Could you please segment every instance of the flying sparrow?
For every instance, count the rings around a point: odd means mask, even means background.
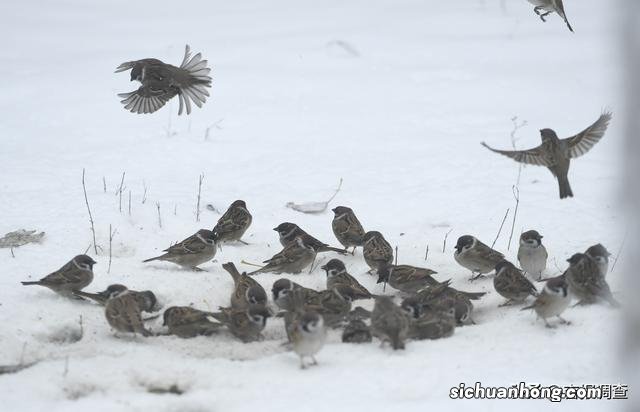
[[[406,348],[404,342],[409,332],[409,319],[403,310],[394,303],[391,297],[385,296],[381,296],[376,298],[371,320],[371,324],[372,334],[377,337],[383,342],[389,342],[394,350],[402,349]]]
[[[296,318],[292,326],[291,341],[293,345],[293,349],[300,358],[301,369],[305,369],[307,366],[304,361],[305,356],[312,359],[312,365],[318,364],[314,356],[323,348],[326,338],[327,332],[321,315],[315,312],[307,311],[300,316]]]
[[[609,264],[609,258],[611,255],[605,247],[601,244],[597,244],[590,247],[586,250],[585,254],[596,262],[599,268],[601,276],[605,278],[608,272]]]
[[[530,230],[523,233],[520,238],[520,244],[517,257],[521,267],[525,274],[530,276],[540,281],[542,277],[542,273],[546,268],[546,264],[548,256],[547,250],[542,243],[542,237],[536,230]]]
[[[318,253],[329,252],[329,251],[336,252],[340,254],[346,254],[346,251],[342,249],[332,247],[324,243],[310,235],[294,223],[286,222],[285,221],[272,230],[278,232],[280,242],[283,247],[286,247],[294,243],[297,237],[301,237],[305,243],[313,247]]]
[[[362,225],[354,213],[352,209],[344,206],[339,206],[331,210],[334,212],[334,217],[332,223],[332,229],[338,241],[347,249],[353,247],[352,255],[354,254],[356,247],[363,246],[365,231]]]
[[[614,298],[608,285],[605,279],[602,275],[597,262],[585,254],[579,253],[575,253],[568,261],[570,265],[563,275],[568,283],[570,292],[579,300],[578,304],[589,304],[594,303],[600,300],[605,300],[615,307],[621,306]]]
[[[471,315],[474,307],[472,301],[478,300],[486,294],[486,292],[467,292],[458,290],[450,286],[450,282],[446,281],[435,285],[426,287],[417,292],[417,294],[406,299],[413,300],[417,299],[422,304],[438,310],[443,311],[453,308],[456,321],[459,325],[470,323],[474,323]]]
[[[121,293],[128,290],[131,295],[135,298],[142,312],[155,312],[157,309],[157,299],[154,293],[150,291],[137,291],[129,290],[126,286],[119,284],[111,284],[103,291],[95,293],[92,293],[80,291],[75,291],[74,294],[83,297],[91,299],[101,305],[105,305],[110,296],[117,292]]]
[[[267,320],[271,315],[267,308],[261,305],[254,305],[245,309],[239,310],[231,308],[221,308],[220,312],[211,313],[211,316],[224,324],[233,335],[245,343],[261,340],[264,338],[261,333],[265,326]]]
[[[557,317],[564,324],[569,323],[560,316],[564,312],[571,302],[571,298],[568,292],[568,285],[564,276],[558,276],[548,280],[543,290],[536,299],[533,304],[522,309],[523,310],[534,309],[538,317],[543,319],[546,327],[554,327],[548,323],[547,319]]]
[[[222,265],[222,266],[231,276],[234,282],[235,287],[231,295],[231,307],[238,309],[244,309],[252,305],[267,305],[267,296],[263,287],[256,281],[245,273],[240,273],[232,262],[229,262]]]
[[[46,287],[63,296],[71,298],[79,299],[73,292],[81,290],[92,282],[94,276],[93,271],[93,265],[97,263],[90,257],[86,255],[77,255],[58,270],[44,277],[38,281],[26,281],[20,282],[24,285],[37,285]]]
[[[381,264],[377,271],[379,277],[376,283],[387,283],[393,288],[406,293],[414,293],[427,286],[440,284],[431,275],[438,273],[430,269],[417,267],[406,265],[401,265]]]
[[[506,306],[515,303],[523,302],[529,296],[538,296],[535,286],[524,276],[524,274],[511,263],[504,260],[497,264],[495,269],[496,273],[494,279],[494,288],[500,295],[508,300],[499,306]]]
[[[544,22],[546,22],[545,17],[551,13],[556,12],[565,22],[570,31],[573,32],[573,30],[566,16],[564,9],[562,0],[528,0],[528,2],[534,5],[534,11],[540,18]]]
[[[511,158],[518,162],[528,164],[546,166],[557,179],[559,186],[560,198],[573,197],[573,193],[569,184],[568,175],[571,160],[580,157],[589,151],[604,135],[612,116],[610,112],[604,112],[596,122],[575,136],[563,139],[559,139],[554,130],[548,128],[540,130],[542,144],[532,149],[511,151],[494,149],[482,142],[483,146],[494,152]]]
[[[139,114],[153,113],[162,107],[172,98],[178,94],[179,100],[179,110],[177,114],[181,115],[185,105],[187,114],[191,113],[191,100],[200,108],[209,95],[207,88],[211,87],[211,78],[209,74],[211,69],[207,67],[207,60],[203,60],[199,52],[192,58],[188,44],[185,49],[185,55],[179,68],[153,58],[149,58],[123,63],[116,69],[115,73],[131,70],[130,81],[138,81],[142,84],[136,91],[118,94],[127,110]]]
[[[472,236],[468,235],[464,235],[459,238],[455,247],[454,258],[460,265],[470,270],[473,274],[477,273],[477,276],[472,276],[471,280],[474,280],[489,272],[493,271],[496,265],[504,259],[504,255],[496,251]]]
[[[235,200],[229,207],[225,213],[221,216],[213,230],[216,234],[219,242],[226,242],[237,241],[246,244],[241,238],[252,223],[252,216],[248,210],[245,201],[241,200]]]
[[[393,249],[380,232],[376,231],[369,231],[364,235],[363,254],[365,261],[372,271],[376,271],[380,265],[387,264],[392,264],[393,260]]]
[[[408,338],[419,340],[430,339],[430,340],[444,338],[453,335],[456,326],[455,309],[452,307],[445,309],[435,308],[423,305],[415,300],[410,300],[406,299],[402,304],[402,308],[407,314],[410,320],[409,333]]]
[[[351,275],[347,271],[343,262],[338,259],[332,259],[320,268],[327,273],[327,283],[326,285],[327,289],[332,289],[338,285],[343,284],[349,286],[356,291],[355,299],[368,299],[372,298],[372,294]]]
[[[184,268],[200,271],[202,270],[198,266],[213,259],[217,251],[216,240],[217,242],[216,234],[212,231],[201,228],[197,233],[178,243],[164,250],[165,254],[142,261],[147,262],[158,260],[172,262]]]
[[[372,341],[372,337],[370,328],[362,320],[354,319],[349,322],[346,326],[343,332],[342,337],[342,342],[347,343],[367,343]]]
[[[185,306],[180,307],[174,306],[166,309],[163,315],[163,325],[167,326],[170,334],[183,338],[192,338],[198,336],[209,336],[217,332],[223,325],[220,323],[212,321],[212,313],[203,311]]]
[[[283,248],[283,250],[264,262],[266,265],[259,269],[248,274],[255,275],[261,273],[266,273],[270,272],[278,274],[285,273],[289,273],[296,274],[300,273],[314,262],[317,251],[314,246],[308,243],[301,237],[297,237],[295,242]]]
[[[140,334],[145,337],[151,336],[154,334],[147,330],[144,325],[141,314],[141,309],[138,303],[138,299],[127,290],[114,290],[109,297],[105,306],[105,316],[110,326],[117,332]]]

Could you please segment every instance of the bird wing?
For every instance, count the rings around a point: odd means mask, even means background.
[[[82,282],[86,278],[86,274],[75,266],[72,261],[66,264],[61,268],[59,270],[48,275],[42,281],[48,284],[55,284],[60,285],[65,284]]]
[[[153,113],[161,108],[173,97],[180,91],[176,86],[164,87],[160,87],[160,83],[150,82],[131,92],[117,94],[122,99],[120,103],[124,104],[126,109],[133,113],[144,114]]]
[[[194,235],[193,235],[183,241],[171,246],[163,251],[176,255],[184,255],[197,254],[202,252],[207,246],[207,245]]]
[[[242,229],[246,226],[248,222],[251,217],[241,209],[231,209],[226,211],[223,215],[218,221],[213,231],[221,234],[233,232]]]
[[[604,112],[594,123],[581,132],[574,136],[562,140],[567,146],[570,158],[578,158],[586,153],[603,137],[605,132],[612,117],[612,113],[608,112]]]
[[[550,167],[554,165],[553,159],[546,155],[542,145],[528,150],[514,150],[516,151],[494,149],[484,142],[480,143],[488,149],[496,153],[509,157],[518,162],[527,164]]]

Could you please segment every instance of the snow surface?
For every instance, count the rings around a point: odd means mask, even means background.
[[[573,135],[595,120],[605,106],[617,113],[604,139],[587,155],[572,164],[570,179],[577,198],[559,201],[555,179],[544,168],[524,167],[520,185],[521,197],[514,237],[523,229],[539,229],[550,252],[549,276],[566,267],[565,258],[597,242],[619,250],[624,219],[617,208],[623,131],[616,25],[609,0],[564,1],[575,35],[554,15],[543,25],[526,1],[471,1],[367,0],[201,2],[62,0],[6,3],[0,16],[0,75],[4,79],[0,103],[0,233],[31,228],[47,232],[43,243],[0,252],[0,364],[41,361],[19,373],[0,376],[2,410],[126,411],[341,410],[537,410],[541,408],[608,411],[621,404],[611,401],[455,401],[448,398],[449,388],[460,383],[510,386],[522,381],[545,384],[596,384],[621,382],[617,354],[620,312],[602,305],[569,309],[564,315],[574,324],[553,330],[545,329],[532,313],[497,307],[502,301],[488,279],[469,284],[468,273],[454,263],[452,245],[459,235],[470,233],[491,244],[507,208],[515,207],[511,190],[517,176],[518,164],[486,151],[479,142],[509,148],[513,115],[529,123],[517,131],[519,149],[539,144],[539,128],[552,127],[562,136]],[[42,288],[21,286],[18,281],[42,277],[86,249],[92,240],[80,181],[83,167],[100,247],[95,281],[86,290],[100,290],[112,282],[155,291],[165,306],[192,304],[204,310],[227,304],[232,282],[219,263],[264,260],[280,249],[273,226],[291,220],[326,242],[336,243],[330,228],[331,212],[311,216],[288,209],[284,204],[327,200],[342,177],[342,189],[332,204],[352,206],[367,229],[380,230],[399,251],[399,262],[430,267],[462,289],[489,291],[473,315],[478,325],[458,328],[450,339],[409,343],[405,351],[395,353],[378,345],[342,345],[336,331],[318,357],[319,366],[300,371],[297,357],[280,345],[286,339],[280,320],[268,323],[265,342],[242,344],[227,336],[185,340],[174,337],[116,339],[98,306],[65,300]],[[188,117],[177,118],[177,101],[152,115],[133,115],[122,108],[115,94],[138,87],[113,71],[121,62],[148,56],[179,64],[186,42],[213,65],[212,98]],[[169,264],[140,262],[202,227],[212,228],[219,216],[203,206],[209,202],[221,211],[237,198],[246,200],[255,220],[245,238],[251,246],[225,246],[203,273],[184,272]],[[359,253],[345,259],[351,273],[374,292],[381,293]],[[495,246],[515,261],[515,240],[507,252],[511,214]],[[320,270],[294,278],[308,287],[324,288],[324,275]],[[204,174],[200,223],[194,219],[198,176]],[[107,274],[109,225],[116,229],[111,272]],[[127,172],[121,213],[116,193],[123,171]],[[149,393],[149,387],[183,389],[183,395]],[[616,268],[609,280],[619,299],[620,272]],[[84,338],[71,344],[78,334],[78,316],[83,315]],[[278,276],[264,274],[257,279],[268,288]],[[442,253],[443,236],[450,231],[446,253]],[[161,207],[162,229],[158,225],[157,202]]]

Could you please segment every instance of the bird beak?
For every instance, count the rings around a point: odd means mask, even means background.
[[[321,269],[326,271],[327,270],[327,266],[325,265],[324,265],[320,267]]]
[[[274,231],[278,231],[278,229],[277,228],[273,228]]]
[[[384,283],[384,279],[381,277],[379,277],[376,283],[378,284],[383,283]]]

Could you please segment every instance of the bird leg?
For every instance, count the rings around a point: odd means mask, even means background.
[[[557,316],[560,321],[560,323],[567,325],[570,325],[571,323],[571,322],[566,320],[560,316],[559,315]]]
[[[472,277],[470,278],[470,282],[472,282],[480,278],[486,277],[481,273],[478,273],[476,276],[474,271],[473,273],[472,271]]]
[[[535,13],[539,16],[540,14],[539,10],[543,8],[544,7],[539,6],[535,6],[537,7],[533,7],[535,8],[533,9]]]
[[[502,307],[509,306],[513,304],[513,300],[511,299],[510,299],[505,302],[499,305],[498,307]],[[545,321],[546,323],[546,320]]]
[[[240,239],[238,239],[238,243],[239,242],[245,245],[249,245],[249,243],[244,241]]]
[[[557,327],[554,325],[552,325],[547,322],[546,318],[543,318],[544,322],[545,322],[545,326],[550,329],[554,329]]]
[[[318,363],[314,356],[311,356],[312,361],[312,365],[317,365]]]
[[[192,266],[191,269],[196,272],[203,272],[206,271],[202,269],[195,266]]]
[[[546,21],[545,17],[552,13],[551,11],[539,15],[542,21],[545,22],[546,22]]]
[[[307,366],[304,361],[304,357],[302,356],[300,356],[300,368],[302,369],[306,369],[307,367]]]

